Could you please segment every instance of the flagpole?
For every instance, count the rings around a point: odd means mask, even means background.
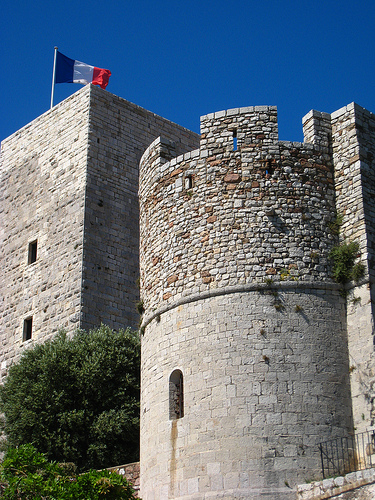
[[[54,95],[55,79],[56,63],[57,53],[58,47],[55,46],[54,49],[54,55],[53,72],[52,85],[51,96],[51,100],[50,109],[52,109],[53,105]]]

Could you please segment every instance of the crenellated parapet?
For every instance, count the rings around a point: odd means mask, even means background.
[[[328,113],[312,110],[302,118],[303,125],[304,141],[318,146],[323,150],[328,153],[331,151],[332,134],[331,115]]]
[[[219,112],[201,117],[201,148],[173,159],[173,145],[159,138],[145,151],[140,166],[141,245],[141,276],[146,292],[144,299],[147,307],[154,308],[188,295],[236,285],[246,285],[268,281],[331,281],[328,254],[335,240],[328,228],[335,214],[332,163],[324,148],[310,144],[278,141],[276,107],[259,106]]]
[[[209,156],[230,152],[235,149],[239,150],[247,146],[251,146],[252,151],[257,151],[260,159],[266,154],[272,152],[273,147],[278,141],[277,106],[250,106],[252,107],[237,108],[226,110],[202,116],[200,121],[201,125],[201,137],[200,148],[201,152],[207,151]]]

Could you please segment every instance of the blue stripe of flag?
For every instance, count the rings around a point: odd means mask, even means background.
[[[74,67],[75,60],[71,59],[57,51],[56,62],[55,79],[55,83],[73,83]]]

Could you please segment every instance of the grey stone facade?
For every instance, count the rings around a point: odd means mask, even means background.
[[[345,349],[344,304],[336,310],[337,292],[327,289],[304,288],[293,284],[276,288],[283,311],[275,309],[275,299],[266,288],[233,291],[225,290],[220,294],[183,303],[160,315],[160,320],[154,319],[145,330],[142,347],[143,358],[141,448],[141,498],[207,498],[211,494],[213,498],[294,498],[292,487],[320,474],[320,455],[316,444],[322,440],[344,435],[351,430],[351,416],[347,353]],[[184,378],[184,417],[177,420],[168,420],[168,392],[164,385],[175,368],[182,370]]]
[[[139,276],[138,171],[139,160],[146,147],[161,133],[177,143],[177,150],[181,153],[196,147],[199,140],[197,135],[154,114],[94,86],[87,86],[2,142],[0,175],[1,223],[1,292],[0,327],[2,376],[12,361],[30,342],[44,340],[62,328],[70,332],[78,328],[90,329],[104,323],[116,329],[129,326],[138,327],[139,318],[135,305],[139,298],[137,280]],[[23,341],[24,320],[32,317],[32,339]],[[28,263],[28,244],[37,240],[37,257],[34,263]]]
[[[347,329],[350,358],[351,388],[353,407],[354,426],[358,433],[374,428],[375,421],[374,388],[374,274],[375,270],[374,261],[375,182],[374,178],[375,138],[375,118],[373,113],[353,103],[330,114],[313,111],[304,117],[304,126],[305,140],[328,146],[328,151],[332,156],[335,183],[336,209],[344,217],[340,237],[340,241],[359,241],[361,262],[365,265],[367,278],[361,285],[348,287],[349,293],[347,303]]]
[[[230,498],[295,499],[296,485],[320,476],[319,442],[375,428],[373,309],[375,186],[374,176],[375,122],[373,114],[352,103],[331,115],[313,110],[303,118],[305,143],[279,141],[276,106],[256,106],[218,112],[201,117],[201,136],[96,87],[87,86],[4,141],[1,146],[0,195],[1,300],[0,304],[1,377],[24,348],[54,335],[59,330],[91,329],[103,322],[116,329],[139,324],[135,304],[139,299],[138,276],[145,310],[142,320],[141,495],[144,500]],[[341,286],[332,280],[331,247],[351,239],[361,243],[358,258],[365,266],[365,276],[358,284],[348,283],[344,299]],[[331,230],[337,214],[342,214],[341,234]]]

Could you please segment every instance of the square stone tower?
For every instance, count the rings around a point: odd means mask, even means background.
[[[365,277],[358,283],[350,282],[346,284],[346,308],[347,322],[346,326],[349,352],[351,391],[354,425],[356,433],[366,432],[373,433],[375,429],[375,392],[374,307],[375,287],[374,283],[375,267],[375,184],[374,180],[375,160],[375,115],[354,102],[330,114],[313,110],[303,118],[305,141],[327,149],[334,167],[334,179],[336,203],[336,210],[341,220],[339,235],[340,244],[355,241],[359,243],[359,257],[365,269]]]
[[[0,244],[1,252],[0,313],[1,367],[3,376],[12,359],[30,342],[44,340],[53,335],[62,328],[69,332],[78,328],[89,329],[104,323],[116,329],[129,326],[136,327],[139,319],[136,309],[139,294],[137,280],[139,275],[138,184],[138,166],[140,158],[147,146],[161,134],[174,141],[180,154],[197,147],[200,139],[198,135],[95,86],[86,86],[79,91],[8,138],[1,144],[0,185]]]

